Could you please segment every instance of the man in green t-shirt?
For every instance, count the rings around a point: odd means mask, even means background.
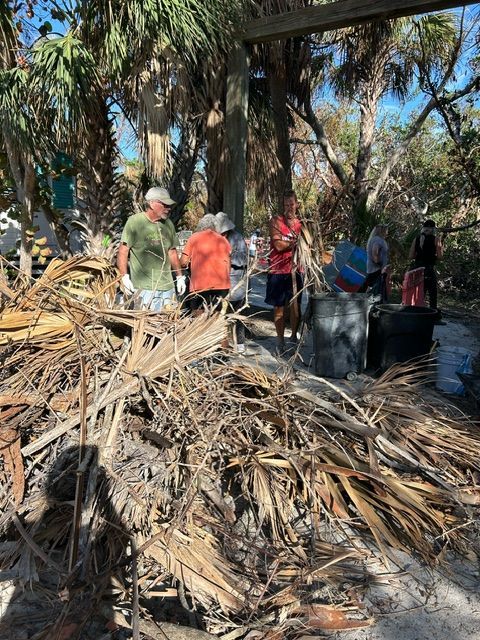
[[[158,311],[175,298],[175,292],[172,269],[176,272],[176,287],[179,295],[185,293],[186,285],[185,278],[182,274],[177,249],[179,242],[173,223],[169,219],[170,208],[174,203],[166,189],[153,186],[145,195],[147,207],[145,212],[132,215],[127,221],[123,231],[117,258],[117,266],[122,276],[122,284],[127,295],[138,292],[142,306],[151,310]]]

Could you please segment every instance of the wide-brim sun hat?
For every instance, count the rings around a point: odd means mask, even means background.
[[[222,234],[232,230],[235,228],[234,222],[230,219],[226,213],[221,211],[216,214],[217,228],[218,233]]]
[[[147,191],[145,195],[145,199],[147,202],[154,201],[159,201],[167,205],[172,205],[176,203],[171,197],[167,189],[159,187],[152,187]]]

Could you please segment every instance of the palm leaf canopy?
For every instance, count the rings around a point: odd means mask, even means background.
[[[226,46],[244,0],[225,3],[221,0],[97,0],[81,5],[78,20],[78,30],[82,35],[81,39],[100,53],[103,61],[117,79],[129,72],[129,66],[137,64],[139,59],[147,59],[159,45],[173,47],[185,58],[194,58],[199,55],[211,54],[216,48]]]
[[[0,67],[5,66],[7,61],[11,54],[16,37],[16,30],[13,23],[11,8],[8,2],[2,2],[0,5]]]
[[[34,128],[31,125],[33,118],[33,112],[27,100],[28,90],[28,84],[29,72],[24,68],[17,67],[13,68],[0,70],[0,126],[14,139],[25,148],[33,149],[36,137]]]
[[[65,36],[49,40],[45,39],[33,49],[32,56],[33,64],[31,78],[31,99],[38,99],[42,116],[48,111],[51,117],[52,128],[60,144],[67,128],[80,133],[85,129],[86,123],[85,114],[88,109],[91,113],[92,93],[102,92],[100,75],[93,56],[84,43],[75,37],[72,32],[68,32]]]
[[[39,39],[28,55],[28,66],[24,75],[31,78],[29,94],[26,99],[19,81],[24,76],[9,76],[3,80],[10,83],[12,99],[5,103],[4,112],[15,112],[11,105],[24,105],[29,111],[27,119],[32,119],[31,130],[24,137],[33,131],[55,132],[55,143],[65,149],[71,139],[78,141],[84,131],[98,120],[94,111],[115,101],[134,122],[138,118],[140,139],[145,135],[146,143],[142,145],[148,160],[151,145],[156,156],[165,145],[164,136],[174,118],[169,86],[178,83],[182,65],[212,56],[228,47],[245,0],[226,3],[221,0],[97,0],[72,5],[63,0],[56,10],[56,18],[63,23],[65,36]],[[143,106],[147,86],[156,97],[150,101],[153,106],[145,117]],[[48,149],[48,139],[40,146],[38,139],[32,148]],[[26,122],[19,121],[15,126],[18,131],[26,128]],[[155,166],[155,158],[148,164]]]
[[[456,40],[457,18],[451,13],[425,15],[415,19],[409,18],[378,22],[342,30],[335,32],[333,38],[339,62],[332,75],[333,83],[340,95],[354,96],[362,84],[371,80],[373,59],[382,60],[384,65],[384,93],[390,92],[400,98],[405,96],[414,78],[414,71],[420,63],[431,68],[440,68],[449,62]]]

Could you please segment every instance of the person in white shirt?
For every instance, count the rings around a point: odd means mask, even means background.
[[[367,254],[367,277],[363,289],[369,291],[374,295],[380,297],[380,302],[386,302],[386,288],[385,283],[388,270],[389,258],[389,248],[386,239],[388,231],[388,225],[384,224],[377,224],[372,230],[369,237],[366,248]]]

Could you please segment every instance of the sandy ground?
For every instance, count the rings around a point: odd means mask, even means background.
[[[251,289],[248,300],[250,307],[246,312],[249,317],[252,338],[247,345],[250,357],[269,370],[281,372],[285,364],[285,358],[279,358],[275,356],[275,349],[276,343],[272,307],[264,303],[266,279],[264,275],[253,277],[251,284]],[[434,325],[433,340],[437,342],[437,346],[460,346],[471,351],[473,358],[477,360],[477,367],[480,372],[480,316],[465,313],[460,310],[446,310],[443,315],[444,325]],[[298,356],[295,360],[295,366],[314,375],[314,359],[312,333],[306,328],[303,334],[303,341]],[[288,340],[289,332],[287,328],[285,336]],[[305,309],[305,298],[301,309]]]
[[[370,587],[365,596],[366,611],[374,616],[375,624],[366,629],[334,634],[335,638],[346,640],[470,640],[480,638],[480,587],[478,559],[472,559],[471,563],[453,561],[449,572],[430,571],[405,555],[404,560],[405,572],[394,576],[383,575],[382,580],[383,584],[377,584]]]

